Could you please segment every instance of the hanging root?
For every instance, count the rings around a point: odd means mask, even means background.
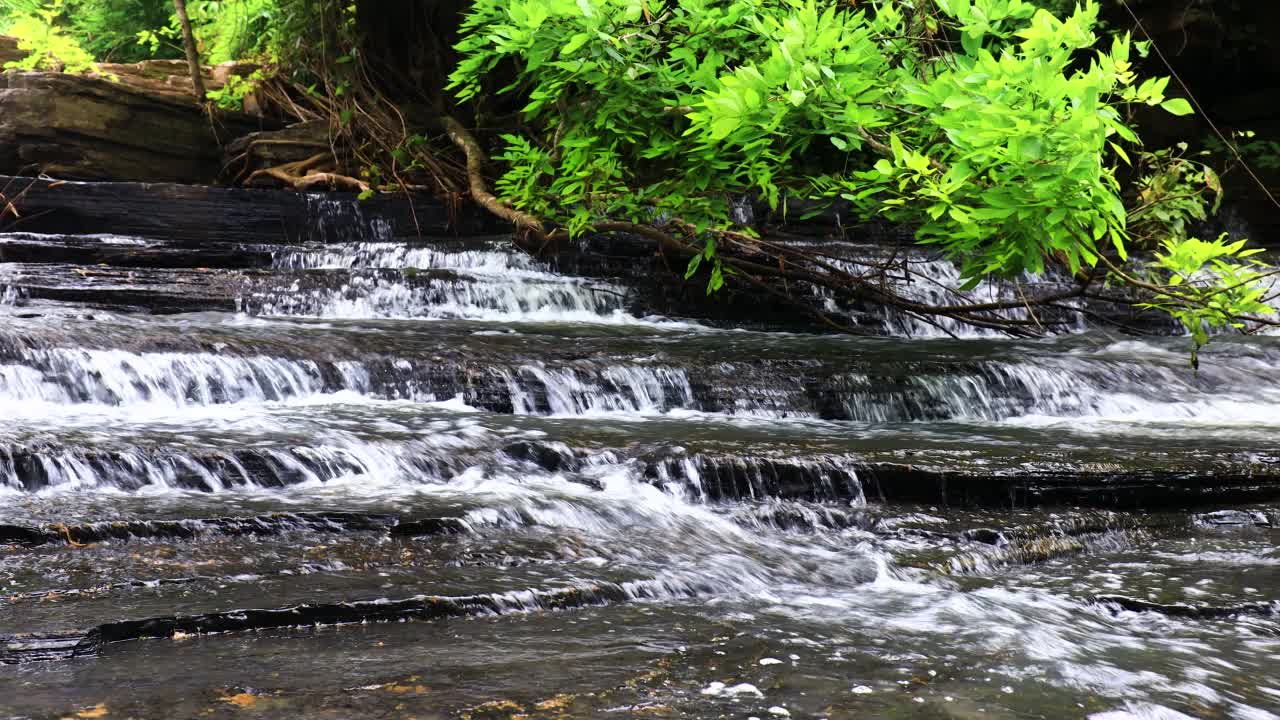
[[[461,124],[455,118],[445,115],[441,119],[450,138],[465,154],[470,195],[474,201],[492,214],[510,222],[519,229],[533,235],[544,242],[548,239],[541,221],[533,216],[503,204],[489,191],[483,176],[483,167],[487,159],[484,152],[472,134]]]

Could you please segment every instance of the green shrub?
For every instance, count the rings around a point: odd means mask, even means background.
[[[776,208],[784,196],[852,200],[866,213],[918,225],[921,241],[938,244],[962,261],[967,277],[1042,271],[1046,257],[1063,258],[1073,270],[1094,263],[1104,240],[1123,254],[1126,215],[1114,169],[1136,137],[1122,118],[1120,105],[1135,101],[1189,113],[1183,100],[1164,100],[1165,79],[1137,83],[1129,62],[1130,42],[1118,36],[1106,52],[1092,52],[1097,9],[1091,0],[1065,21],[1020,0],[936,0],[943,24],[903,2],[881,0],[869,11],[788,0],[682,0],[664,5],[633,0],[478,0],[464,24],[463,60],[452,81],[461,99],[477,96],[486,74],[503,62],[514,62],[520,80],[502,91],[526,93],[525,117],[539,134],[528,140],[510,139],[505,159],[513,172],[500,186],[517,206],[555,218],[577,232],[609,216],[642,221],[658,213],[672,213],[709,227],[730,227],[729,195],[754,190]]]
[[[63,0],[52,0],[28,14],[16,14],[11,16],[6,32],[17,38],[19,49],[30,52],[28,57],[20,61],[6,63],[5,68],[28,70],[57,70],[76,73],[95,71],[94,58],[74,37],[66,33],[57,21],[63,10]]]
[[[1050,262],[1076,273],[1113,255],[1121,264],[1129,253],[1129,215],[1118,173],[1140,141],[1124,117],[1127,105],[1159,106],[1179,116],[1193,111],[1185,99],[1165,97],[1168,78],[1138,79],[1129,58],[1135,47],[1126,34],[1099,43],[1097,4],[1086,0],[1064,19],[1024,0],[875,0],[853,4],[788,0],[478,0],[463,22],[462,59],[449,85],[461,100],[482,100],[494,73],[514,73],[515,80],[496,92],[521,95],[527,132],[505,136],[505,172],[496,187],[505,201],[578,234],[610,218],[640,223],[671,217],[700,230],[733,230],[732,197],[753,192],[779,210],[787,199],[851,202],[864,217],[881,217],[916,227],[919,241],[937,245],[957,261],[971,284],[986,276],[1041,273]],[[713,236],[689,268],[716,257]],[[1167,237],[1173,258],[1187,238]],[[711,273],[712,286],[724,283],[718,262]]]
[[[79,39],[84,48],[100,61],[128,63],[154,58],[179,58],[183,53],[180,43],[168,43],[150,47],[139,44],[136,39],[140,31],[159,27],[170,22],[173,11],[172,0],[68,0],[63,14],[69,31]]]

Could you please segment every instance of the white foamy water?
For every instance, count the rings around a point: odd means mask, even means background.
[[[651,322],[627,314],[625,290],[606,284],[565,279],[559,276],[526,272],[505,281],[483,276],[431,277],[416,281],[407,279],[360,275],[352,276],[337,288],[305,288],[300,285],[284,290],[267,292],[251,300],[262,315],[351,319],[380,318],[467,319],[503,322],[538,322],[636,324]]]
[[[589,375],[572,369],[549,369],[540,365],[524,365],[515,373],[504,373],[515,411],[521,414],[540,414],[539,405],[530,392],[530,386],[543,388],[546,405],[552,415],[570,416],[606,413],[654,413],[676,408],[692,408],[696,404],[686,371],[679,368],[658,368],[623,366],[609,366]],[[528,383],[530,377],[536,382]]]
[[[240,356],[205,353],[136,353],[124,351],[53,348],[22,350],[23,364],[0,364],[0,403],[20,404],[188,407],[301,399],[345,393],[374,398],[404,399],[425,402],[451,397],[462,389],[448,372],[433,382],[433,360],[376,361],[341,360],[323,363],[264,356]],[[474,369],[484,376],[493,375],[492,388],[505,390],[516,413],[574,415],[608,412],[652,413],[697,405],[684,369],[614,364],[580,370],[527,364],[514,371],[497,368]]]
[[[331,242],[336,237],[344,242],[277,253],[273,262],[278,269],[326,269],[352,272],[338,287],[305,287],[301,284],[246,299],[262,315],[355,318],[467,319],[509,321],[630,323],[641,321],[626,314],[625,289],[611,284],[574,279],[551,273],[540,263],[512,248],[447,250],[392,241],[390,225],[383,221],[366,219],[360,206],[312,195],[309,201],[317,221],[317,237]],[[402,276],[371,271],[404,271]],[[447,275],[427,275],[432,271],[445,271]]]
[[[858,423],[995,423],[1028,428],[1064,427],[1073,431],[1139,433],[1197,430],[1263,436],[1280,425],[1280,379],[1270,369],[1270,355],[1224,357],[1205,362],[1197,375],[1185,367],[1176,353],[1132,341],[1063,353],[1046,353],[911,371],[890,383],[872,373],[837,374],[819,382],[821,404],[815,404],[806,378],[747,374],[749,393],[723,392],[739,371],[734,364],[715,365],[715,374],[699,385],[692,382],[699,369],[638,358],[552,364],[528,360],[517,351],[507,363],[454,361],[450,365],[431,357],[360,356],[322,361],[210,352],[146,352],[37,346],[27,334],[15,333],[0,350],[0,402],[16,408],[24,404],[188,407],[303,399],[347,392],[371,398],[433,402],[469,392],[488,399],[484,407],[503,407],[525,415],[647,417],[661,414],[718,422],[733,416],[768,418],[842,418]],[[156,326],[155,332],[181,332],[182,326]]]
[[[75,406],[30,402],[13,409],[11,424],[0,427],[0,486],[47,492],[93,490],[118,491],[195,489],[218,493],[233,488],[319,487],[344,484],[366,488],[411,488],[422,483],[440,482],[462,467],[460,452],[495,446],[501,438],[467,418],[470,409],[456,399],[434,403],[395,401],[375,402],[350,391],[292,401],[234,405],[180,406],[153,403],[122,406],[86,405]],[[412,425],[398,422],[398,413],[411,412]]]
[[[0,307],[17,305],[23,296],[20,288],[8,284],[0,283]]]
[[[74,235],[22,232],[6,232],[0,234],[0,238],[8,241],[31,242],[53,242],[69,240],[84,243],[96,243],[120,246],[145,246],[156,242],[147,238],[109,234],[98,234]]]
[[[1047,280],[1026,275],[1018,281],[985,278],[970,290],[960,291],[964,284],[958,264],[925,247],[889,248],[871,245],[845,244],[842,249],[851,259],[823,258],[833,267],[876,284],[882,284],[905,299],[925,305],[950,306],[967,304],[1022,303],[1028,298],[1057,291],[1058,286],[1071,284],[1069,280],[1049,273]],[[918,315],[890,308],[874,309],[873,314],[883,315],[889,335],[919,338],[958,338],[1002,337],[1003,333],[993,329],[975,326],[945,315]],[[1062,321],[1062,312],[1041,309],[1044,319],[1024,307],[1012,307],[988,312],[990,316],[1029,322]],[[1083,316],[1074,312],[1066,323],[1053,324],[1052,329],[1061,332],[1080,332],[1086,329]],[[1069,299],[1060,302],[1063,307],[1076,308],[1083,306],[1078,299]],[[829,298],[827,311],[839,313],[840,309]],[[831,246],[825,243],[821,250],[829,253]]]
[[[26,365],[0,365],[0,399],[12,402],[40,401],[52,403],[81,403],[123,405],[160,403],[175,406],[273,400],[317,394],[325,388],[318,364],[312,361],[295,361],[263,356],[251,357],[222,356],[204,353],[134,353],[118,350],[93,350],[56,348],[24,351]]]
[[[478,275],[500,275],[504,277],[519,277],[522,273],[545,279],[547,271],[541,264],[514,249],[470,250],[447,251],[429,246],[414,246],[402,243],[386,242],[366,242],[336,246],[326,245],[313,249],[278,253],[272,262],[276,268],[289,270],[304,269],[417,269],[456,270]]]

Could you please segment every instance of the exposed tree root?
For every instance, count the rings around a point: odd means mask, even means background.
[[[371,191],[370,186],[365,182],[350,176],[329,172],[312,172],[293,181],[293,189],[302,190],[309,189],[317,185],[326,185],[333,189],[343,187],[360,192]]]
[[[316,140],[261,138],[252,141],[245,147],[244,151],[234,157],[223,166],[221,176],[225,177],[232,167],[238,163],[242,163],[241,168],[232,181],[234,185],[245,183],[244,175],[249,171],[252,165],[255,153],[262,148],[273,147],[294,147],[320,149],[330,148],[329,143]]]
[[[7,217],[12,216],[12,223],[16,223],[22,220],[23,216],[19,209],[21,201],[38,180],[33,178],[22,188],[16,191],[11,188],[16,180],[11,178],[0,190],[0,230],[6,227],[3,221]],[[63,183],[57,182],[54,186]]]
[[[523,231],[528,232],[544,242],[547,238],[543,225],[539,219],[501,203],[489,190],[483,176],[483,168],[487,160],[486,155],[472,134],[453,117],[446,115],[441,119],[452,142],[464,152],[467,163],[467,173],[470,193],[473,200],[492,214],[510,222]]]
[[[370,186],[363,181],[333,171],[335,164],[331,153],[323,152],[299,161],[279,165],[255,171],[244,181],[244,185],[251,185],[260,178],[272,178],[296,190],[307,190],[319,185],[326,185],[332,188],[342,187],[362,192],[370,191]]]

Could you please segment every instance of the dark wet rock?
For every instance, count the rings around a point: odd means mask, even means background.
[[[747,503],[733,511],[732,516],[739,522],[749,526],[765,525],[781,530],[805,532],[856,529],[867,531],[881,531],[879,519],[867,510],[812,503],[765,502],[761,503]]]
[[[1222,619],[1245,615],[1275,616],[1280,613],[1280,601],[1249,602],[1227,605],[1198,605],[1152,602],[1136,598],[1118,595],[1101,595],[1096,597],[1095,601],[1104,605],[1132,612],[1150,612],[1172,617],[1190,619]]]
[[[94,654],[98,644],[98,638],[92,634],[71,632],[67,633],[31,636],[13,635],[8,636],[0,635],[0,664],[11,665],[72,659]]]
[[[0,543],[27,546],[62,543],[85,544],[110,541],[125,541],[151,539],[190,540],[210,535],[227,536],[263,536],[297,532],[344,533],[373,532],[405,537],[458,534],[468,531],[468,526],[460,518],[440,517],[405,519],[387,515],[340,512],[303,512],[299,513],[279,513],[248,517],[232,517],[174,520],[135,520],[81,524],[60,524],[35,527],[12,525],[0,525]]]
[[[0,525],[0,544],[13,544],[31,546],[43,544],[51,541],[50,534],[39,528],[11,525]]]
[[[117,311],[137,311],[159,314],[211,311],[236,312],[238,289],[243,283],[243,277],[226,271],[189,269],[162,271],[147,268],[125,269],[105,267],[86,268],[72,265],[15,265],[10,266],[2,282],[19,294],[23,301],[33,300],[75,304],[89,308]]]
[[[496,412],[513,413],[518,395],[529,413],[548,414],[552,411],[548,383],[558,378],[581,387],[566,394],[584,406],[595,396],[610,396],[627,405],[660,400],[659,410],[686,408],[714,412],[759,412],[853,420],[907,420],[944,418],[957,411],[918,379],[943,375],[967,377],[1005,393],[1007,409],[994,407],[993,412],[1013,412],[1033,396],[1025,383],[1007,381],[978,362],[939,358],[930,364],[892,357],[881,360],[864,356],[804,357],[806,346],[765,356],[743,357],[752,348],[674,348],[668,343],[584,337],[573,343],[535,337],[477,338],[466,328],[425,333],[308,332],[277,338],[226,328],[176,334],[151,332],[146,327],[113,327],[111,332],[44,326],[0,329],[0,357],[43,370],[51,384],[76,385],[89,381],[74,369],[31,355],[48,350],[60,356],[74,348],[122,349],[137,353],[216,353],[220,358],[265,361],[264,355],[318,370],[327,391],[352,389],[386,398],[446,398],[461,394],[469,405]],[[99,308],[116,301],[147,302],[159,309],[214,309],[236,302],[220,293],[231,293],[248,278],[219,272],[155,275],[149,272],[94,268],[83,275],[65,266],[11,266],[7,282],[27,295],[25,303],[37,299],[78,299]],[[513,449],[519,459],[535,461],[550,470],[558,461],[543,451]],[[349,389],[338,365],[356,363],[367,385]],[[873,373],[875,381],[857,379]]]
[[[85,544],[110,541],[153,539],[191,539],[207,535],[239,536],[252,535],[274,535],[290,532],[327,532],[392,531],[398,522],[394,517],[342,512],[305,512],[301,513],[281,513],[248,517],[232,517],[180,520],[134,520],[85,524],[63,524],[40,527],[0,525],[0,542],[31,546],[53,543]],[[448,520],[436,520],[436,528],[448,527]],[[425,522],[420,528],[422,532],[403,534],[429,534]]]
[[[250,269],[271,268],[273,254],[271,246],[255,246],[233,243],[216,244],[202,248],[176,248],[162,242],[115,244],[98,239],[76,236],[8,234],[0,237],[0,262],[9,263],[99,266],[122,268],[178,269],[187,268]]]
[[[615,583],[600,583],[549,590],[532,590],[510,593],[447,597],[425,596],[402,600],[380,600],[322,604],[305,604],[279,609],[248,609],[188,616],[171,616],[105,623],[84,632],[0,636],[0,664],[18,664],[69,659],[93,655],[109,644],[144,639],[279,628],[415,620],[430,620],[481,615],[496,615],[537,610],[560,610],[627,602],[635,592]]]
[[[931,452],[929,464],[904,465],[873,444],[808,449],[804,457],[776,457],[777,447],[766,441],[736,443],[728,450],[674,448],[669,444],[626,445],[607,435],[597,438],[585,436],[569,444],[559,440],[476,441],[472,447],[444,452],[416,445],[397,462],[409,475],[446,482],[471,466],[509,473],[514,462],[522,471],[563,473],[567,479],[600,489],[599,483],[581,469],[598,462],[633,463],[650,483],[683,487],[690,496],[713,502],[774,499],[819,502],[925,503],[958,508],[1080,507],[1114,509],[1189,509],[1280,499],[1280,475],[1273,466],[1250,464],[1250,453],[1217,452],[1204,457],[1192,453],[1143,451],[1124,463],[1097,464],[1087,449],[1058,451],[1055,463],[1037,463],[1020,454],[972,457]],[[158,472],[168,485],[214,493],[237,486],[284,487],[371,472],[359,455],[337,449],[299,445],[296,440],[257,438],[256,447],[227,450],[169,445],[117,449],[43,445],[0,447],[0,483],[32,491],[86,479],[116,489],[133,490],[152,484]],[[1022,538],[1019,527],[988,527],[971,530],[966,539],[994,544]],[[1105,515],[1054,528],[1065,536],[1113,530],[1115,522]]]
[[[1280,499],[1280,476],[1243,461],[1236,465],[1196,471],[1188,469],[1149,469],[1136,464],[1120,469],[1073,467],[1068,462],[1056,469],[1027,462],[1021,467],[983,470],[980,466],[962,469],[936,468],[885,463],[866,466],[867,498],[888,502],[939,503],[950,506],[1013,507],[1064,506],[1098,507],[1115,509],[1192,508],[1225,503],[1241,504]]]
[[[145,468],[159,471],[172,487],[212,493],[226,487],[252,486],[263,487],[285,487],[315,479],[330,480],[345,473],[363,471],[363,465],[342,455],[317,456],[308,453],[262,452],[249,449],[222,453],[209,451],[175,452],[151,449],[139,449],[121,452],[102,449],[69,449],[45,447],[0,447],[0,473],[11,485],[34,491],[53,486],[65,478],[58,474],[71,464],[83,468],[110,486],[126,490],[136,490],[149,482]]]
[[[0,175],[0,186],[10,198],[25,190],[25,194],[16,204],[23,217],[17,222],[6,218],[0,230],[65,235],[89,235],[100,234],[156,239],[178,247],[204,248],[217,243],[265,244],[345,242],[367,239],[375,225],[390,237],[439,236],[443,238],[493,231],[498,225],[479,213],[456,212],[430,196],[380,195],[363,202],[350,193],[305,193],[136,182],[90,183],[50,181]]]
[[[645,475],[655,482],[664,483],[674,480],[690,484],[693,491],[709,500],[720,501],[775,498],[820,501],[861,499],[862,491],[855,466],[832,459],[818,458],[803,460],[760,458],[740,455],[730,456],[698,455],[690,458],[650,461]]]
[[[1086,507],[1116,509],[1196,508],[1214,504],[1263,502],[1280,498],[1280,476],[1240,460],[1237,465],[1206,466],[1202,473],[1174,467],[1168,470],[1154,469],[1136,463],[1121,470],[1113,468],[1088,469],[1087,464],[1064,462],[1059,466],[1037,468],[1034,463],[1022,462],[1006,465],[966,462],[928,466],[916,466],[852,457],[812,457],[806,461],[752,457],[748,455],[731,456],[699,455],[688,459],[657,461],[649,465],[648,476],[657,483],[679,480],[690,484],[694,492],[716,501],[775,498],[827,501],[865,498],[868,502],[936,504],[953,507],[1021,508],[1038,507]],[[1092,532],[1096,528],[1082,527],[1076,533]],[[989,541],[996,536],[977,531]]]
[[[469,528],[464,520],[457,518],[442,517],[440,518],[424,518],[398,522],[389,527],[389,531],[392,536],[409,537],[446,535],[454,535],[468,532]]]
[[[59,235],[98,233],[147,238],[156,242],[146,248],[95,250],[84,244],[46,243],[47,256],[37,247],[0,247],[18,261],[103,261],[120,267],[241,269],[264,266],[266,246],[274,245],[410,240],[418,245],[444,250],[475,246],[476,236],[504,233],[510,229],[473,208],[461,212],[425,195],[381,194],[362,202],[349,193],[327,194],[131,183],[56,183],[37,181],[17,204],[23,217],[0,229]],[[613,234],[527,249],[546,269],[610,284],[597,288],[601,303],[636,316],[688,317],[719,326],[821,333],[831,328],[806,308],[826,308],[826,297],[801,283],[774,288],[800,303],[762,302],[758,289],[731,285],[709,297],[701,279],[684,280],[684,259],[663,256],[649,239]],[[344,289],[357,294],[362,288],[344,288],[349,273],[345,271],[254,279],[247,276],[236,294],[192,304],[192,309],[226,309],[229,300],[244,297],[243,309],[252,312],[274,309],[291,314],[318,314],[324,307],[311,291]],[[355,273],[362,283],[404,284],[414,291],[427,288],[422,300],[443,300],[458,289],[448,285],[474,281],[458,275],[403,270]],[[897,251],[876,243],[881,233],[872,232],[866,237],[822,241],[821,251],[854,261],[875,262],[884,253]],[[878,306],[853,304],[843,308],[856,331],[873,335],[890,333],[896,316]],[[153,302],[119,293],[92,300],[98,307],[149,308],[173,313],[182,306],[165,297]],[[1163,333],[1172,327],[1154,316],[1134,318],[1129,310],[1100,303],[1090,312]],[[15,197],[31,181],[0,176],[6,195]],[[486,237],[484,244],[519,252],[515,240]],[[1059,290],[1062,281],[1049,279],[1043,288],[1027,287],[1030,294]],[[812,239],[796,241],[780,230],[777,241],[813,243]],[[178,249],[198,249],[184,262]],[[1052,321],[1052,311],[1044,310],[1041,320]],[[923,261],[929,251],[917,250]]]
[[[540,468],[549,472],[558,472],[563,470],[574,469],[580,465],[578,460],[570,450],[562,444],[533,441],[519,441],[506,445],[502,450],[505,454],[514,459],[530,462]]]
[[[1007,541],[1004,535],[999,531],[989,528],[975,528],[962,532],[961,537],[966,540],[992,545],[998,545]]]

